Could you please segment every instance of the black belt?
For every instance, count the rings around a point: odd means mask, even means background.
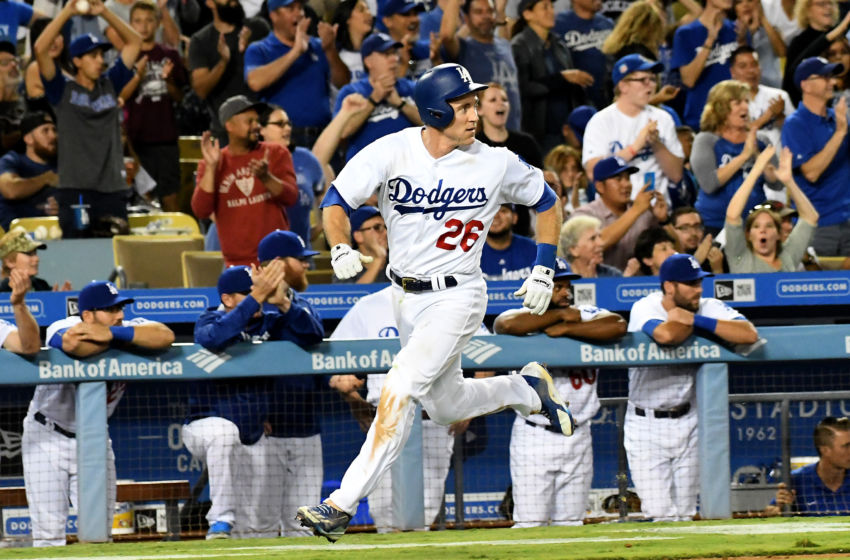
[[[652,415],[656,418],[665,418],[674,419],[682,417],[690,411],[690,403],[686,403],[684,404],[669,410],[654,410]],[[635,406],[635,413],[639,416],[647,416],[647,410]]]
[[[52,428],[53,430],[62,435],[69,438],[75,438],[75,433],[67,430],[63,428],[54,422],[47,419],[43,414],[39,412],[34,412],[34,420],[41,424]]]
[[[562,431],[550,425],[539,424],[529,420],[525,420],[526,424],[537,428],[541,428],[556,434],[563,435]],[[579,427],[576,423],[573,428],[576,429]]]
[[[422,280],[411,277],[400,277],[391,270],[390,271],[390,278],[406,292],[422,292],[435,290],[430,280]],[[445,287],[448,288],[457,286],[458,284],[457,280],[452,276],[445,276]]]

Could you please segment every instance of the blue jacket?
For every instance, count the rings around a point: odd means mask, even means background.
[[[195,325],[195,341],[211,351],[221,352],[234,344],[245,341],[286,340],[305,347],[321,341],[324,335],[321,319],[309,303],[293,291],[292,304],[288,312],[284,314],[272,306],[264,306],[261,317],[253,318],[254,314],[261,309],[259,303],[249,295],[231,311],[211,308],[201,315]],[[274,379],[263,377],[196,382],[193,395],[190,399],[187,422],[207,417],[220,417],[230,420],[238,427],[242,443],[249,445],[255,443],[263,436],[264,424],[270,413],[270,396],[275,385]]]

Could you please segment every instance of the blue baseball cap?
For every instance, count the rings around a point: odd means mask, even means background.
[[[78,309],[81,314],[84,311],[92,311],[133,302],[134,298],[122,297],[117,288],[113,283],[106,281],[93,281],[83,288],[78,295]]]
[[[373,206],[362,206],[350,214],[350,218],[352,237],[354,232],[360,230],[364,222],[380,214],[379,210]]]
[[[829,63],[825,58],[819,57],[811,57],[803,60],[796,68],[794,74],[794,83],[799,87],[801,82],[814,75],[820,76],[833,77],[838,75],[844,71],[844,66],[840,63]]]
[[[659,273],[660,280],[662,284],[667,281],[676,282],[689,282],[714,275],[701,269],[699,262],[692,255],[679,253],[672,254],[662,263]]]
[[[302,0],[268,0],[267,5],[268,11],[271,12],[281,7],[285,7],[290,5],[296,2],[302,2]]]
[[[602,181],[620,174],[624,172],[631,174],[635,173],[639,171],[638,167],[631,166],[623,159],[617,156],[613,156],[601,160],[594,165],[593,174],[593,181]]]
[[[396,14],[407,14],[412,11],[423,12],[426,8],[424,4],[420,2],[405,0],[386,0],[381,7],[379,5],[379,15],[382,17],[390,16]]]
[[[564,258],[557,257],[555,263],[554,275],[553,280],[573,280],[583,278],[578,274],[572,272],[571,267]]]
[[[232,266],[223,271],[218,280],[217,286],[219,295],[250,292],[252,288],[253,284],[251,268],[248,266]]]
[[[293,257],[299,259],[306,258],[320,253],[318,251],[308,250],[304,241],[299,235],[291,231],[275,230],[264,237],[259,244],[258,249],[258,259],[262,262],[270,261],[277,258]]]
[[[646,71],[654,73],[660,72],[663,68],[663,64],[658,61],[653,61],[639,54],[630,54],[621,58],[615,63],[612,73],[613,84],[615,87],[620,80],[629,74],[639,71]]]
[[[79,57],[97,48],[108,50],[113,48],[111,43],[102,39],[91,33],[88,33],[77,37],[72,41],[69,47],[69,52],[72,57]]]
[[[583,142],[583,137],[586,126],[589,121],[597,112],[594,107],[587,105],[582,105],[572,110],[567,119],[567,123],[575,134],[580,142]]]
[[[391,37],[383,33],[375,33],[368,36],[362,43],[360,52],[363,59],[364,59],[374,52],[379,52],[383,53],[393,48],[399,48],[403,46],[401,42],[393,40]]]

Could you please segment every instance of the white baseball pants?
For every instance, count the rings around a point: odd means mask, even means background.
[[[560,526],[581,525],[586,514],[593,472],[593,460],[591,430],[589,423],[579,426],[570,438],[538,427],[528,425],[523,417],[517,416],[512,429],[510,448],[510,464],[514,505],[513,514],[514,528],[531,527],[550,525]]]
[[[66,525],[70,503],[77,507],[78,490],[77,439],[67,437],[27,416],[23,421],[22,454],[26,494],[31,519],[33,547],[61,546],[66,544]],[[116,496],[116,484],[115,461],[111,440],[108,440],[107,455],[107,534],[111,534]]]
[[[651,410],[647,410],[646,416],[640,416],[635,413],[633,404],[629,403],[624,426],[624,444],[627,454],[631,476],[641,501],[641,508],[645,516],[656,521],[690,521],[696,513],[697,498],[699,489],[698,434],[696,406],[680,418],[655,418]]]
[[[437,424],[430,420],[422,420],[423,455],[424,497],[425,520],[426,528],[433,522],[439,512],[445,491],[445,480],[450,468],[450,463],[454,446],[454,436],[448,433],[448,428]],[[389,470],[380,477],[376,488],[368,495],[369,511],[379,533],[389,532],[396,527],[392,506],[392,476]]]
[[[272,499],[272,508],[270,520],[283,537],[312,536],[312,531],[301,526],[292,513],[300,506],[306,503],[319,503],[323,481],[323,468],[322,443],[320,433],[312,436],[301,438],[266,437],[268,450],[269,483],[263,491]]]
[[[540,400],[535,391],[518,375],[499,376],[485,379],[464,379],[461,368],[461,352],[481,324],[487,305],[486,284],[480,276],[463,282],[455,287],[435,292],[407,293],[393,284],[393,304],[402,347],[387,375],[375,418],[360,452],[343,476],[340,488],[330,495],[329,501],[353,516],[360,500],[372,492],[381,477],[398,457],[409,435],[417,400],[437,424],[445,425],[511,407],[526,415],[540,408]]]
[[[232,421],[219,417],[209,417],[193,421],[183,426],[182,431],[183,442],[192,455],[204,461],[208,471],[211,506],[206,518],[210,525],[218,521],[227,522],[236,528],[240,521],[244,523],[244,515],[237,519],[237,513],[247,491],[246,463],[244,446],[240,441],[238,428]]]

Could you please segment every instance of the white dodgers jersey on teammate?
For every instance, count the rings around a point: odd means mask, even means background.
[[[31,416],[40,411],[44,416],[65,429],[72,432],[76,432],[76,384],[71,383],[37,384],[27,415]],[[111,416],[115,409],[126,388],[126,384],[122,382],[110,382],[108,386],[107,401],[107,417]],[[73,316],[53,322],[46,331],[45,341],[49,345],[52,338],[59,330],[68,329],[81,322],[81,317]],[[136,318],[129,321],[123,321],[123,326],[135,326],[150,322],[142,318]]]
[[[596,414],[600,407],[596,384],[598,376],[598,370],[593,368],[556,368],[548,367],[551,376],[561,398],[568,402],[570,410],[577,425],[583,425],[589,422]],[[604,309],[586,305],[580,305],[576,307],[580,312],[582,322],[593,320],[601,315],[611,313]],[[509,317],[523,313],[530,313],[530,309],[518,308],[503,312],[499,317]],[[538,424],[548,425],[549,421],[541,414],[529,415],[528,419]]]
[[[388,228],[389,251],[392,269],[399,275],[424,277],[433,274],[480,274],[480,258],[487,232],[501,203],[514,203],[527,206],[536,206],[544,193],[544,183],[541,171],[524,163],[512,152],[504,148],[492,148],[476,140],[473,144],[455,149],[439,159],[434,159],[425,148],[422,138],[423,128],[410,128],[382,137],[359,152],[346,165],[333,184],[346,203],[354,210],[362,205],[377,191],[379,208]]]
[[[639,367],[629,368],[629,401],[638,407],[663,410],[668,410],[687,403],[695,404],[694,378],[699,365],[682,365]],[[662,304],[662,292],[654,292],[642,298],[633,304],[628,327],[629,332],[640,332],[645,323],[654,320],[667,321],[667,313]],[[720,320],[747,320],[744,316],[721,301],[713,298],[700,298],[698,314]]]
[[[0,347],[2,347],[10,333],[18,331],[16,326],[13,324],[4,320],[0,319]]]
[[[394,316],[392,299],[393,289],[391,285],[379,291],[359,299],[344,316],[332,334],[329,338],[337,340],[345,339],[349,340],[379,338],[399,338],[399,333]],[[366,400],[377,407],[385,378],[387,374],[379,374],[368,374],[367,381],[367,393]],[[476,335],[486,335],[490,334],[482,324]]]

